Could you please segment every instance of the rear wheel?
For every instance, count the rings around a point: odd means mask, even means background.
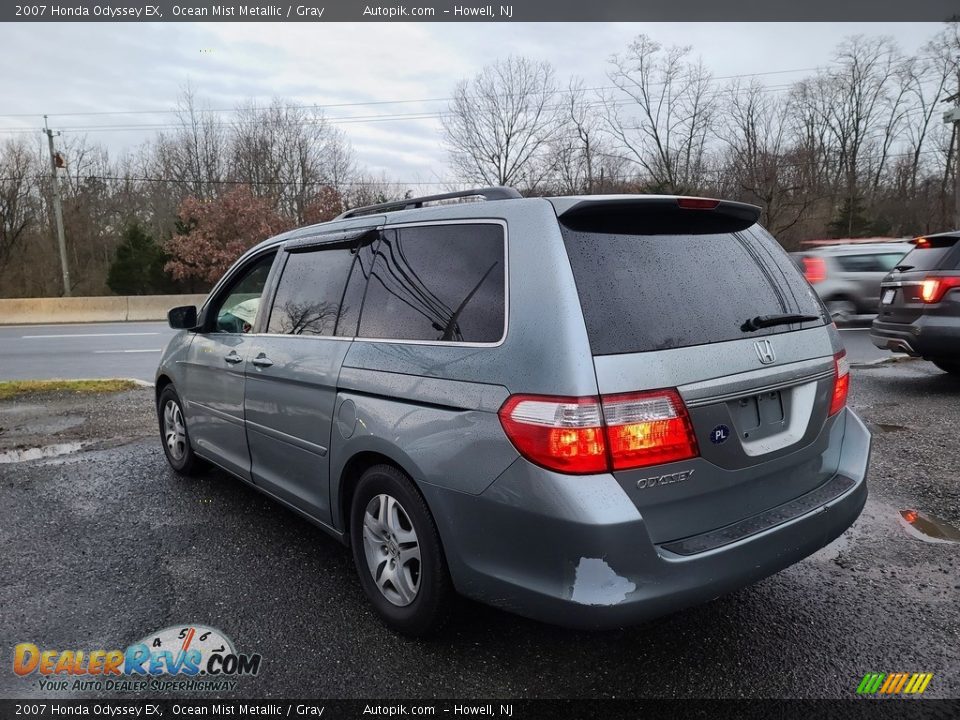
[[[960,375],[960,361],[946,360],[936,359],[932,361],[935,366],[948,373],[956,375]]]
[[[429,510],[409,477],[391,465],[378,465],[367,470],[359,480],[351,503],[351,542],[355,563],[363,589],[374,608],[386,625],[399,632],[413,636],[424,636],[438,631],[447,620],[453,600],[453,591],[437,529]]]
[[[161,438],[164,451],[169,464],[177,473],[188,476],[197,474],[200,464],[191,447],[181,400],[172,385],[168,385],[160,394],[157,407]]]

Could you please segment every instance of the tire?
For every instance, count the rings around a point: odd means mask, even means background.
[[[960,375],[960,361],[934,359],[936,360],[932,360],[933,364],[940,369],[948,373],[955,375]]]
[[[185,476],[194,476],[201,470],[201,462],[192,449],[187,429],[181,400],[172,385],[168,385],[161,393],[157,405],[158,420],[162,446],[169,465],[179,474]]]
[[[369,468],[358,481],[351,503],[350,518],[350,536],[355,564],[363,590],[380,618],[389,628],[409,636],[421,637],[437,633],[447,621],[454,602],[454,594],[438,532],[430,511],[410,478],[394,466],[384,464]]]

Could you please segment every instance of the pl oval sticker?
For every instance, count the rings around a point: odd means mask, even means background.
[[[718,445],[724,443],[728,438],[730,434],[730,430],[728,426],[722,424],[715,427],[710,434],[710,441],[714,444]]]

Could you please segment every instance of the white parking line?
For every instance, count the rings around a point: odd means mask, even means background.
[[[131,333],[96,333],[74,334],[57,334],[29,335],[21,336],[21,339],[36,339],[59,338],[113,337],[130,336],[150,336],[159,335],[159,332],[135,332]]]
[[[138,349],[116,350],[106,350],[92,351],[96,354],[104,354],[127,353],[139,353],[158,352],[162,352],[162,349]]]

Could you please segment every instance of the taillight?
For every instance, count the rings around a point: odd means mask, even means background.
[[[805,277],[810,284],[815,284],[826,280],[826,264],[824,258],[814,257],[803,257],[804,271]]]
[[[937,277],[924,279],[921,286],[921,298],[924,303],[932,304],[940,302],[940,301],[949,289],[960,287],[960,277]]]
[[[549,469],[571,474],[589,474],[613,470],[621,470],[671,462],[696,457],[698,449],[692,425],[681,398],[675,390],[579,398],[521,395],[510,397],[499,410],[499,417],[507,435],[521,454],[530,460]]]
[[[835,371],[834,385],[833,389],[829,414],[830,416],[834,415],[844,408],[846,404],[849,388],[849,360],[846,356],[846,351],[842,350],[834,355]]]
[[[603,396],[602,406],[610,452],[612,468],[618,470],[672,462],[696,457],[698,453],[696,438],[683,401],[675,390]]]
[[[509,398],[499,410],[499,417],[506,433],[520,453],[539,465],[565,473],[580,474],[602,472],[608,468],[599,398],[572,398],[516,395]]]

